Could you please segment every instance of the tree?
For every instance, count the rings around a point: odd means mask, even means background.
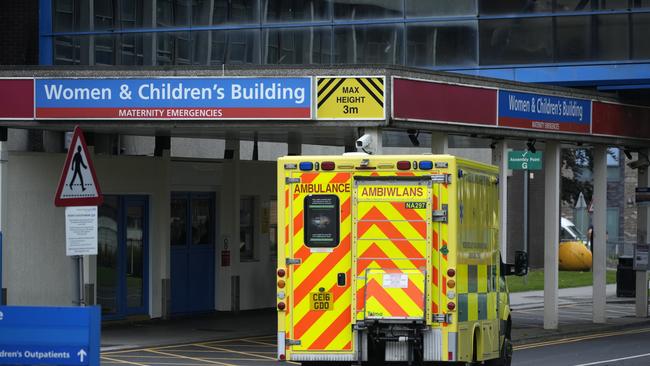
[[[589,173],[593,171],[593,157],[590,149],[561,149],[561,162],[563,171],[572,171],[572,177],[561,175],[561,201],[565,202],[574,206],[581,191],[587,202],[591,202],[593,191],[593,184]]]

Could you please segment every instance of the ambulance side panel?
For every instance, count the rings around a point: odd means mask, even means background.
[[[498,310],[499,263],[498,222],[498,187],[495,168],[459,159],[459,177],[457,187],[458,228],[457,233],[457,289],[459,342],[458,344],[459,360],[472,361],[475,341],[477,360],[497,358],[499,354],[499,330],[500,324]]]

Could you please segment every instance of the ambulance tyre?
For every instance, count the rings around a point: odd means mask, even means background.
[[[500,348],[500,358],[487,361],[485,363],[486,366],[511,366],[513,350],[511,339],[511,323],[509,318],[508,320],[504,340]]]

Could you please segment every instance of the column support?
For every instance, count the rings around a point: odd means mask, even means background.
[[[499,230],[499,239],[501,254],[504,261],[506,260],[507,256],[507,188],[508,166],[507,162],[508,144],[506,140],[501,140],[496,143],[494,148],[492,151],[492,164],[499,167]]]
[[[547,141],[545,150],[544,169],[545,178],[544,233],[544,329],[558,329],[558,264],[559,256],[558,252],[559,242],[559,225],[560,221],[559,212],[560,188],[560,146],[559,142],[553,141]]]
[[[648,318],[648,274],[646,269],[635,270],[635,313],[637,317]],[[648,233],[650,230],[650,216],[648,213],[649,208],[645,206],[641,206],[637,205],[637,244],[646,245],[650,244],[648,237]],[[648,167],[642,167],[638,169],[638,187],[650,187],[650,175]],[[643,155],[648,156],[649,150],[645,149],[639,152],[638,158],[641,159]],[[636,248],[634,254],[636,255]]]
[[[592,245],[593,258],[592,265],[593,284],[592,288],[593,294],[593,323],[606,323],[606,233],[607,193],[607,146],[602,145],[598,145],[593,148],[594,167],[593,182],[594,188],[592,200],[594,204],[593,223],[593,231],[594,242]]]
[[[4,262],[8,252],[6,240],[8,196],[8,164],[9,158],[7,136],[8,132],[6,127],[0,127],[0,232],[2,236],[0,244],[0,305],[6,305],[6,286],[3,281]]]
[[[436,131],[431,131],[431,152],[434,154],[448,154],[449,152],[448,134],[446,132]]]

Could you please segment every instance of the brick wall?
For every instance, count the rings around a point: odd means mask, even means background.
[[[34,65],[38,64],[38,0],[0,0],[0,51],[0,65]]]

